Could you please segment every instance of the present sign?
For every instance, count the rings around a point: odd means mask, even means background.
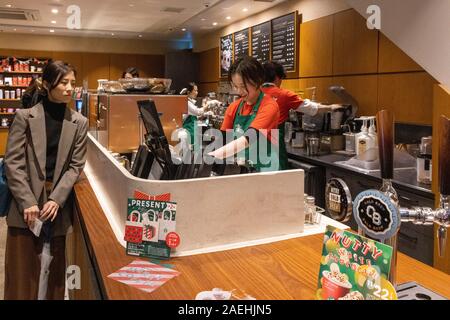
[[[124,239],[127,243],[126,253],[130,255],[155,258],[160,259],[168,259],[170,256],[171,248],[174,248],[173,233],[178,237],[178,241],[174,242],[179,245],[179,237],[176,233],[176,203],[167,201],[156,200],[158,196],[152,197],[153,196],[143,197],[141,193],[139,198],[129,198],[127,209],[127,220],[125,224],[125,234]]]

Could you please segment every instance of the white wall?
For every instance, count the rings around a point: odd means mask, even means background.
[[[293,12],[297,10],[302,16],[302,21],[304,22],[317,19],[344,10],[351,8],[344,0],[289,0],[279,5],[267,10],[230,25],[215,32],[194,36],[193,45],[194,51],[199,52],[218,47],[219,43],[220,37],[270,20],[277,17]]]
[[[448,89],[450,89],[450,0],[350,0],[346,0],[348,4],[353,7],[364,16],[367,17],[366,10],[369,5],[375,4],[379,6],[381,10],[381,32],[385,35],[437,80],[441,83]]]
[[[163,54],[172,51],[190,48],[188,42],[150,40],[114,39],[80,37],[35,35],[4,33],[0,33],[0,43],[2,49],[33,50],[70,52],[88,52],[111,53],[146,54]]]

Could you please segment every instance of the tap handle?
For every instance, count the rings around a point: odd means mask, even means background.
[[[393,179],[393,165],[394,143],[394,128],[393,124],[394,120],[391,112],[387,110],[382,110],[377,113],[377,125],[378,129],[377,133],[378,137],[379,152],[379,156],[381,172],[381,177],[384,179]]]
[[[444,226],[440,225],[437,232],[438,244],[438,251],[439,257],[443,257],[445,255],[447,238],[447,228]]]
[[[441,114],[440,123],[439,146],[439,170],[440,192],[443,195],[450,195],[450,141],[450,119],[442,115]]]

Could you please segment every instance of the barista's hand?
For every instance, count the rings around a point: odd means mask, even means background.
[[[24,219],[25,223],[27,223],[30,228],[31,228],[34,223],[34,221],[38,218],[39,214],[39,209],[37,205],[32,206],[24,210]]]
[[[332,104],[331,106],[330,104],[331,111],[335,111],[340,109],[344,109],[345,108],[341,105],[337,104]]]
[[[56,217],[58,213],[59,206],[55,201],[51,200],[50,200],[44,204],[43,208],[40,213],[40,219],[43,221],[45,221],[49,219],[53,222]]]

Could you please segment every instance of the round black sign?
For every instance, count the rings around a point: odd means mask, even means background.
[[[340,222],[345,222],[349,220],[351,216],[352,210],[352,204],[350,191],[346,183],[342,179],[336,178],[332,178],[327,183],[325,196],[326,198],[326,207],[327,211],[331,218]]]
[[[400,221],[397,214],[397,208],[386,195],[376,190],[366,190],[358,195],[354,202],[355,219],[361,229],[371,237],[383,240],[394,236],[400,225]]]

